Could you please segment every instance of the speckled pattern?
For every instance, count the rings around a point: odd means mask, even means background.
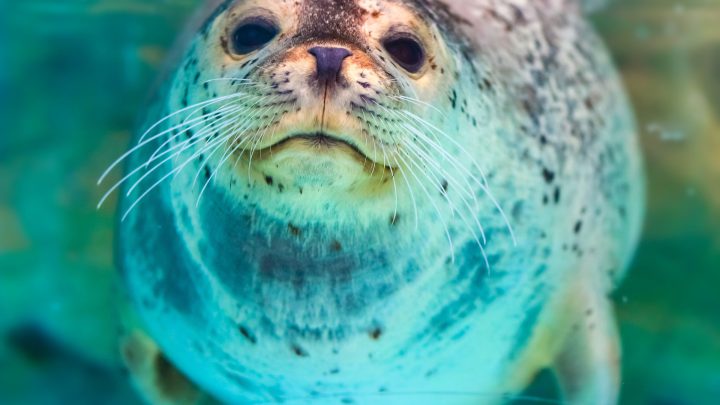
[[[277,400],[349,393],[384,392],[385,398],[423,386],[427,391],[485,392],[490,403],[522,387],[509,376],[526,367],[528,374],[547,364],[525,365],[538,330],[570,310],[551,304],[568,292],[570,282],[583,273],[601,297],[610,292],[626,267],[640,228],[643,183],[633,121],[622,90],[604,49],[577,9],[560,2],[479,1],[458,17],[467,5],[423,2],[404,3],[364,1],[338,9],[347,25],[333,24],[325,3],[279,4],[261,12],[280,21],[280,35],[266,47],[245,56],[233,53],[232,29],[263,2],[225,4],[192,40],[158,105],[161,111],[150,122],[169,114],[169,119],[136,139],[140,148],[131,157],[121,210],[120,263],[131,295],[149,331],[168,357],[202,388],[228,402]],[[283,167],[299,164],[278,147],[288,135],[320,132],[337,136],[358,133],[350,142],[366,163],[352,167],[315,155],[288,175]],[[417,75],[408,75],[381,49],[382,31],[397,29],[390,17],[399,15],[423,42],[428,61]],[[328,43],[350,50],[336,86],[322,94],[313,78],[313,59],[304,50]],[[269,157],[245,152],[270,150]],[[562,340],[562,331],[549,339]]]

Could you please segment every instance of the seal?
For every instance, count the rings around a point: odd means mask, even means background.
[[[126,161],[128,174],[109,190],[122,189],[117,253],[132,313],[122,351],[138,386],[151,403],[196,402],[203,392],[225,403],[268,403],[288,401],[319,403],[496,403],[515,398],[541,369],[554,368],[569,403],[613,404],[617,399],[619,351],[609,294],[624,275],[640,232],[643,201],[643,174],[632,113],[608,53],[584,17],[581,3],[570,0],[306,0],[298,1],[241,0],[208,3],[153,104],[147,126],[112,167]]]

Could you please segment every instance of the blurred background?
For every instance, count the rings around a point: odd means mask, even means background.
[[[0,404],[136,404],[137,400],[118,367],[115,340],[113,241],[114,203],[95,210],[103,190],[94,185],[100,173],[127,145],[140,109],[174,39],[197,2],[192,0],[0,0],[0,285]],[[720,0],[619,0],[592,17],[619,64],[636,109],[649,177],[649,204],[645,233],[629,278],[615,295],[624,349],[622,404],[679,405],[720,403]]]

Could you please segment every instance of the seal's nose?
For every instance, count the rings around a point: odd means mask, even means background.
[[[339,77],[340,72],[342,68],[343,60],[352,55],[352,54],[348,49],[332,47],[313,47],[307,51],[316,58],[317,79],[321,82],[330,84],[335,82]]]

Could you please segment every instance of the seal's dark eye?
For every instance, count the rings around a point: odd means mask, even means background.
[[[421,44],[414,38],[407,36],[400,36],[398,37],[392,37],[384,41],[383,45],[398,64],[411,73],[417,73],[422,67],[425,60],[425,53]]]
[[[243,22],[239,25],[232,34],[232,38],[233,50],[238,54],[246,54],[252,52],[261,48],[272,40],[279,32],[277,25],[270,21],[263,19],[254,19]]]

